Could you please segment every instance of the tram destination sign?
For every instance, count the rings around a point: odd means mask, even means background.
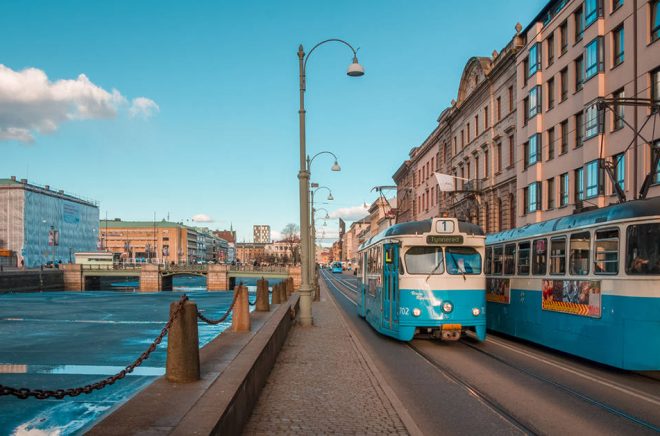
[[[463,235],[428,235],[426,238],[426,244],[463,244]]]

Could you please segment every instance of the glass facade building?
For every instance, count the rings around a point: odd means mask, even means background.
[[[16,253],[18,264],[27,267],[37,267],[50,261],[68,263],[72,261],[75,252],[97,251],[99,221],[99,208],[95,202],[81,199],[60,191],[53,191],[47,186],[29,185],[26,180],[18,181],[11,179],[0,179],[0,248],[9,249]]]

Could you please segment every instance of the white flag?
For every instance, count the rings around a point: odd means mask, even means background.
[[[455,185],[454,176],[445,174],[438,173],[434,173],[436,177],[440,191],[446,192],[455,191]]]

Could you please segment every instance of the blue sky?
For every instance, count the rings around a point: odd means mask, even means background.
[[[223,229],[233,223],[241,239],[251,240],[253,224],[270,224],[274,231],[298,220],[298,84],[297,45],[303,43],[307,50],[323,39],[339,37],[360,48],[359,57],[367,72],[363,78],[348,78],[345,71],[352,58],[349,49],[339,44],[322,46],[310,58],[307,71],[307,142],[310,155],[326,149],[338,154],[342,172],[330,172],[331,158],[322,155],[314,163],[312,180],[332,188],[335,201],[323,206],[331,211],[358,206],[376,199],[370,190],[374,185],[392,184],[391,176],[413,147],[420,144],[433,129],[438,115],[455,96],[463,67],[472,55],[488,56],[508,43],[519,20],[525,27],[546,2],[541,0],[415,1],[390,0],[313,2],[309,1],[173,1],[161,0],[35,1],[3,0],[0,9],[0,107],[0,139],[0,178],[13,175],[99,200],[102,216],[142,220],[167,217],[180,222],[202,213],[214,219],[208,226]],[[48,87],[60,80],[75,81],[75,87],[63,82],[57,92],[77,95],[64,106],[46,86],[41,100],[12,101],[12,83],[32,89],[31,81],[10,82],[7,77],[26,79],[25,68],[38,69],[49,78]],[[326,228],[336,229],[336,220]]]

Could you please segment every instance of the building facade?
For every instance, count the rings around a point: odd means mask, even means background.
[[[18,181],[14,176],[9,179],[0,179],[0,246],[10,258],[15,259],[17,264],[27,267],[36,267],[49,262],[72,263],[74,252],[89,251],[96,251],[99,228],[99,208],[96,202],[79,198],[61,191],[54,191],[48,185],[42,186],[31,184],[25,179]]]
[[[262,243],[267,244],[271,242],[271,230],[269,225],[253,225],[253,242],[258,243]]]
[[[357,262],[357,253],[360,242],[358,235],[369,226],[369,222],[363,219],[352,222],[343,238],[342,245],[344,249],[343,252],[344,258],[341,259],[344,261],[349,261],[353,263]]]
[[[266,244],[262,243],[248,243],[245,242],[241,243],[236,243],[236,261],[245,264],[252,264],[255,262],[260,263],[266,261]]]
[[[520,225],[563,216],[591,207],[602,207],[612,203],[637,198],[647,176],[653,177],[648,196],[660,196],[660,189],[653,159],[660,135],[660,129],[653,130],[653,116],[649,102],[660,102],[660,21],[658,1],[559,0],[548,3],[524,31],[525,45],[517,54],[517,103],[520,109],[517,118],[517,147],[520,157],[515,165],[518,173],[518,213]],[[598,105],[603,99],[610,104]],[[621,188],[620,196],[615,185]]]
[[[117,218],[113,220],[101,220],[99,227],[101,236],[99,244],[101,250],[120,253],[122,261],[129,262],[144,262],[184,264],[197,262],[198,249],[197,232],[179,223],[164,221],[124,221]]]

